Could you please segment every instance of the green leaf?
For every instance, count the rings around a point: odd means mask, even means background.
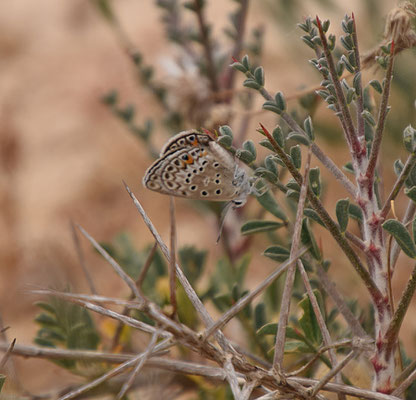
[[[375,90],[380,94],[382,94],[383,90],[382,86],[378,80],[374,79],[375,80],[371,80],[369,83],[374,89]]]
[[[283,148],[285,144],[285,139],[284,135],[280,126],[276,126],[273,131],[272,134],[273,137],[279,146]]]
[[[260,303],[255,307],[254,314],[254,326],[256,330],[256,331],[262,328],[266,322],[266,308],[264,303]]]
[[[227,136],[233,138],[233,133],[231,127],[227,125],[223,125],[219,127],[219,131],[222,136]]]
[[[56,348],[56,347],[52,341],[45,339],[37,337],[34,339],[34,343],[39,345],[40,346],[52,348]]]
[[[260,86],[264,86],[265,81],[264,76],[264,72],[263,67],[259,66],[254,71],[254,76],[256,81]]]
[[[257,330],[256,334],[260,336],[267,335],[276,335],[278,323],[269,323],[262,326],[262,327]]]
[[[242,58],[241,62],[247,70],[250,70],[250,66],[249,59],[248,55],[246,55]]]
[[[193,246],[185,246],[180,248],[178,253],[181,266],[187,278],[193,286],[201,276],[206,262],[207,255],[207,251],[203,250],[201,251]]]
[[[275,102],[271,101],[267,101],[263,103],[262,108],[269,111],[273,112],[279,115],[282,113],[282,110],[277,106]]]
[[[0,394],[2,390],[2,389],[6,379],[6,376],[2,374],[0,374]]]
[[[287,140],[293,140],[302,144],[306,146],[309,146],[310,142],[309,139],[302,134],[295,132],[290,132],[287,137]]]
[[[253,142],[254,141],[248,140],[243,143],[243,147],[245,150],[250,152],[254,158],[255,159],[257,155],[255,146]]]
[[[267,191],[261,195],[256,197],[258,202],[269,212],[276,217],[281,220],[285,222],[287,222],[287,218],[285,214],[278,204],[273,194],[269,189],[268,191]]]
[[[285,193],[286,197],[295,201],[296,202],[300,201],[299,200],[300,195],[299,191],[291,189],[290,189]]]
[[[236,157],[241,160],[245,163],[248,164],[252,163],[255,159],[251,152],[248,151],[243,149],[238,149],[236,152]]]
[[[273,155],[269,155],[265,158],[264,163],[266,168],[275,175],[278,176],[278,169],[277,164]]]
[[[336,214],[339,226],[342,233],[346,231],[348,224],[349,216],[348,212],[350,203],[348,198],[346,199],[341,199],[337,201],[336,206]]]
[[[396,240],[398,244],[405,254],[414,259],[416,258],[416,247],[409,233],[404,225],[400,222],[394,219],[390,219],[383,223],[382,227],[393,236]]]
[[[403,140],[406,150],[411,153],[414,153],[416,149],[416,129],[415,129],[410,125],[409,125],[404,129],[403,134]]]
[[[301,150],[299,145],[295,145],[290,148],[290,155],[293,163],[297,169],[300,169],[302,161],[301,154]]]
[[[236,269],[236,275],[235,280],[238,285],[243,286],[243,282],[244,282],[249,265],[251,261],[251,255],[247,253],[241,259]]]
[[[316,168],[311,168],[309,172],[309,183],[310,187],[314,193],[317,197],[320,197],[321,191],[320,171],[319,167],[314,167]]]
[[[308,136],[311,140],[314,140],[315,136],[314,135],[314,131],[311,117],[309,116],[305,119],[304,124],[304,129]]]
[[[53,327],[57,325],[57,319],[52,316],[48,314],[44,313],[41,313],[35,317],[35,322],[43,326],[48,326]]]
[[[292,340],[290,341],[286,341],[285,343],[284,350],[285,354],[301,354],[310,353],[311,351],[310,347],[308,347],[304,342]]]
[[[304,216],[305,216],[325,227],[324,223],[323,222],[316,211],[312,209],[308,208],[305,208],[304,211]]]
[[[364,110],[361,114],[367,123],[371,125],[371,126],[375,126],[376,124],[376,122],[374,118],[371,113],[368,110]]]
[[[300,191],[300,185],[292,178],[287,182],[286,187],[293,190],[294,190],[298,192]]]
[[[413,242],[416,243],[416,216],[415,216],[412,222],[412,228]]]
[[[270,150],[274,152],[275,150],[274,148],[268,139],[263,139],[258,143],[262,146],[265,147]]]
[[[347,162],[343,167],[344,170],[353,174],[355,174],[355,172],[353,168],[353,166],[351,162]]]
[[[361,222],[363,221],[363,217],[361,208],[359,206],[350,203],[349,206],[348,212],[351,217],[359,222]]]
[[[257,220],[253,220],[245,222],[241,228],[241,231],[242,235],[250,235],[256,233],[272,231],[280,228],[284,226],[285,226],[285,224],[280,222],[273,221]]]
[[[234,62],[229,66],[241,72],[246,73],[247,71],[247,70],[242,63],[238,62]]]
[[[286,102],[284,96],[282,92],[278,92],[275,96],[275,102],[278,108],[282,111],[284,111],[286,108]]]
[[[312,305],[308,296],[304,295],[303,299],[297,304],[303,309],[303,314],[299,320],[300,325],[303,331],[306,338],[311,342],[317,345],[321,345],[322,337],[319,327]]]
[[[261,84],[260,86],[254,79],[248,78],[243,82],[243,86],[249,88],[253,89],[258,90],[261,88]]]
[[[305,246],[309,247],[309,249],[313,257],[317,260],[321,260],[321,256],[319,248],[316,242],[313,234],[310,229],[308,219],[304,218],[302,222],[301,237],[301,241]]]
[[[416,202],[416,186],[411,187],[413,188],[407,189],[408,188],[404,189],[404,191],[405,195],[409,197],[413,202]]]
[[[266,179],[271,182],[274,183],[275,183],[278,181],[278,177],[274,173],[267,169],[262,167],[258,167],[254,172],[255,176],[259,176]]]
[[[286,261],[289,257],[291,252],[287,249],[283,247],[278,245],[274,245],[267,248],[263,253],[263,255],[275,261],[282,262]]]
[[[217,140],[218,143],[222,145],[222,146],[226,148],[230,148],[232,145],[232,137],[223,135],[225,136],[220,136]]]

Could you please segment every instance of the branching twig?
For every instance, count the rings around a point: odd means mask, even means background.
[[[297,262],[298,269],[300,273],[305,287],[313,310],[319,327],[322,335],[323,342],[328,348],[329,357],[334,371],[338,365],[337,361],[336,354],[332,346],[332,340],[324,319],[321,312],[320,308],[315,295],[313,291],[307,274],[301,260]],[[340,374],[336,374],[336,380],[338,384],[342,382]],[[319,389],[314,388],[313,395],[318,394]],[[339,394],[339,399],[345,399],[345,395]],[[341,372],[341,369],[337,370]]]
[[[85,258],[82,249],[75,226],[72,220],[71,219],[70,225],[74,243],[80,264],[82,268],[84,273],[91,292],[91,293],[96,294],[97,294],[97,292],[92,278],[90,274],[87,266],[85,262]]]
[[[135,378],[151,355],[156,344],[158,336],[158,332],[155,332],[152,337],[145,351],[140,355],[142,356],[138,361],[135,367],[127,381],[123,385],[115,400],[121,400],[127,393],[130,388],[134,382]]]
[[[348,363],[350,361],[354,358],[356,354],[356,350],[351,350],[349,354],[320,380],[319,383],[314,386],[312,391],[311,392],[311,396],[312,398],[322,389],[324,385],[328,382],[344,368]]]
[[[104,249],[97,241],[93,238],[79,225],[76,225],[81,232],[89,241],[108,263],[112,266],[115,271],[122,279],[125,282],[137,299],[141,299],[141,295],[139,292],[133,279],[128,276],[120,266]]]
[[[282,372],[284,367],[282,367],[284,352],[284,347],[286,339],[286,330],[288,322],[292,292],[296,269],[296,263],[293,263],[288,270],[283,291],[280,310],[279,321],[274,350],[273,369]],[[311,150],[309,147],[308,155],[305,167],[303,182],[301,187],[296,217],[290,254],[292,259],[294,255],[298,250],[302,225],[304,209],[308,186],[308,180],[311,157]]]
[[[176,235],[175,207],[174,199],[173,196],[170,196],[170,221],[171,225],[170,242],[170,254],[171,256],[169,262],[169,276],[170,296],[170,300],[172,308],[172,312],[171,317],[175,320],[177,313],[176,285],[176,275],[175,271],[176,259],[176,242],[177,244]]]

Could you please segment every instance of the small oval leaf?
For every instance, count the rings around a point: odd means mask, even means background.
[[[241,231],[242,235],[248,235],[256,233],[271,231],[278,229],[284,226],[285,226],[285,224],[281,222],[274,221],[256,220],[253,220],[245,222],[241,228]]]
[[[416,247],[411,238],[410,234],[402,223],[394,219],[390,219],[383,223],[382,227],[393,236],[396,240],[398,244],[405,254],[414,259],[416,258]]]
[[[346,231],[348,223],[349,217],[348,211],[349,209],[349,200],[348,198],[346,199],[341,199],[337,201],[336,206],[336,214],[339,226],[342,233]]]
[[[291,252],[287,249],[283,247],[278,245],[274,245],[267,248],[263,253],[263,255],[275,261],[282,262],[286,261],[289,257]]]
[[[267,191],[261,195],[256,197],[258,201],[266,210],[279,219],[285,222],[287,222],[287,218],[285,214],[278,204],[274,196],[270,190]]]

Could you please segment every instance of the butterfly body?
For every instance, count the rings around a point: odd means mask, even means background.
[[[244,169],[238,166],[231,154],[208,135],[194,130],[179,133],[170,139],[161,150],[160,157],[147,170],[143,179],[144,186],[151,190],[165,194],[199,200],[222,201],[231,201],[236,208],[244,204],[248,195],[252,189],[252,185]]]

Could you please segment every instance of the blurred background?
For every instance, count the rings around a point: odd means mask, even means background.
[[[169,240],[169,197],[145,190],[140,181],[152,160],[148,149],[101,99],[116,89],[120,106],[135,105],[135,123],[141,126],[151,119],[154,125],[151,143],[157,151],[174,131],[163,126],[164,110],[151,92],[137,81],[136,71],[117,34],[92,1],[20,0],[3,0],[0,6],[0,310],[8,338],[17,338],[18,344],[32,343],[37,327],[33,320],[37,312],[33,304],[36,299],[29,290],[40,287],[70,287],[76,292],[89,291],[75,250],[70,221],[79,222],[97,241],[110,242],[121,232],[129,233],[134,244],[141,248],[153,241],[121,183],[123,179],[138,197],[164,239]],[[247,30],[258,27],[264,30],[263,64],[266,75],[266,87],[271,92],[282,91],[289,99],[289,107],[296,104],[296,94],[307,88],[319,86],[320,78],[307,61],[313,54],[300,40],[301,32],[295,25],[308,15],[332,19],[331,31],[339,36],[341,20],[346,13],[354,12],[357,22],[361,51],[372,50],[382,39],[386,14],[396,5],[393,1],[277,0],[258,0],[250,2]],[[139,50],[159,81],[179,90],[177,60],[182,54],[180,49],[167,40],[161,20],[162,12],[153,1],[119,0],[112,3],[119,22],[132,44]],[[382,167],[386,170],[386,188],[393,180],[392,163],[403,151],[401,132],[408,123],[415,124],[415,50],[405,52],[397,58],[395,81],[391,102],[394,110],[388,123],[384,154],[391,161]],[[202,212],[185,200],[177,199],[178,245],[192,244],[209,250],[208,265],[222,252],[221,246],[215,244],[218,229],[215,217]],[[27,389],[33,392],[43,391],[75,379],[62,369],[47,361],[15,358],[16,371]],[[316,113],[318,142],[341,167],[348,159],[337,122],[321,103]],[[88,266],[99,293],[114,296],[127,296],[128,292],[107,264],[82,240]],[[228,24],[228,13],[235,8],[234,1],[207,1],[207,20],[213,24],[213,35],[226,46],[232,46],[222,30]],[[275,264],[261,255],[265,245],[256,237],[252,250],[253,260],[249,268],[250,285],[256,285]],[[271,128],[277,123],[273,113],[251,114],[247,136],[257,143],[260,138],[255,130],[260,122]],[[342,279],[341,290],[346,293],[358,282],[348,266],[336,270]],[[407,321],[405,342],[415,344],[416,321]],[[324,197],[327,203],[347,195],[339,185]],[[336,246],[323,242],[326,257],[338,257]],[[364,79],[381,78],[382,72],[373,67],[366,71]],[[400,293],[405,282],[398,275],[394,283],[395,292]],[[262,101],[256,93],[253,110],[261,110]],[[407,276],[411,267],[403,257],[403,276]],[[396,212],[401,218],[404,199],[396,203]],[[236,89],[241,89],[242,74],[237,74]],[[184,122],[185,128],[197,128],[190,119]],[[231,111],[236,119],[243,112],[241,108]],[[255,204],[248,204],[249,211],[256,212]]]

